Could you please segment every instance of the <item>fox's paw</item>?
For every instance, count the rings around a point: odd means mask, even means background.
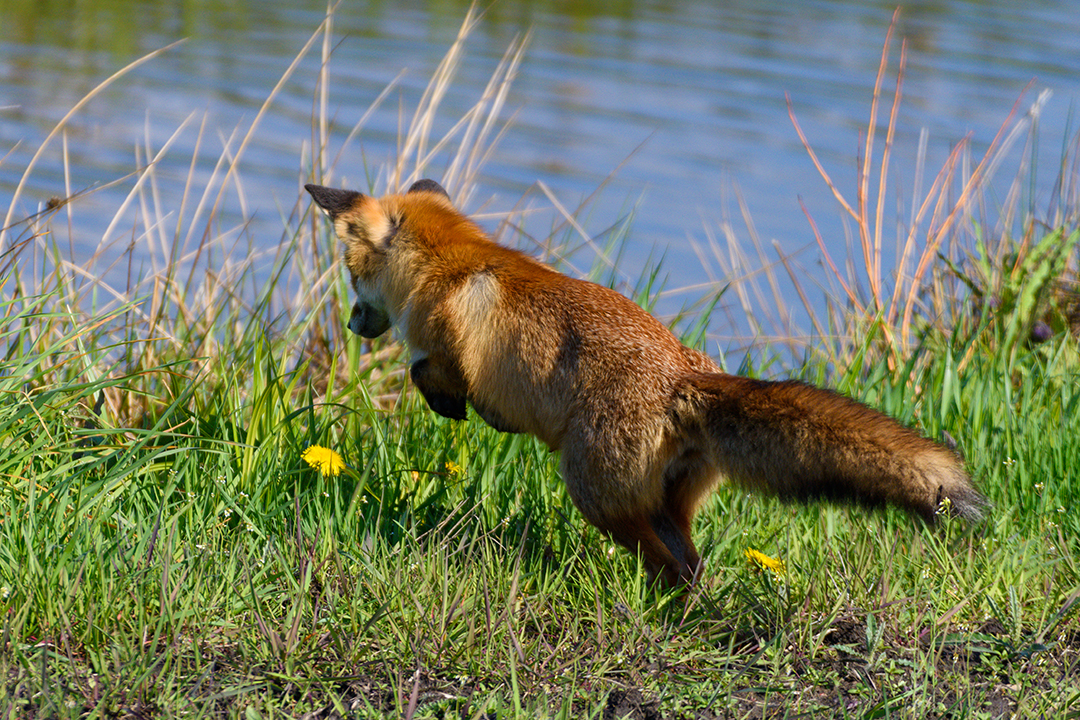
[[[455,420],[466,420],[466,399],[462,397],[436,393],[423,393],[426,401],[431,410],[442,416]]]

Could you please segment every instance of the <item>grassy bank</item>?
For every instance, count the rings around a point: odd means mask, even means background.
[[[154,202],[154,164],[135,174],[129,202],[143,209],[134,236],[154,258],[151,272],[116,286],[105,267],[77,268],[57,238],[79,203],[62,201],[6,228],[0,303],[0,609],[0,709],[3,717],[567,717],[1074,717],[1080,702],[1080,518],[1080,385],[1066,287],[1076,236],[1076,208],[1040,218],[1024,212],[981,243],[963,244],[978,223],[945,207],[913,248],[899,291],[880,266],[868,295],[840,293],[809,362],[785,373],[839,388],[934,436],[955,439],[976,482],[995,505],[989,520],[976,526],[947,521],[932,531],[893,511],[875,513],[825,506],[791,507],[721,488],[701,513],[696,530],[707,576],[685,599],[647,588],[639,562],[587,526],[565,495],[552,454],[530,438],[496,433],[475,417],[458,424],[433,415],[407,386],[400,347],[389,340],[366,344],[342,331],[351,299],[338,267],[336,243],[300,196],[283,220],[284,243],[272,258],[252,253],[241,230],[222,226],[221,209],[240,190],[234,170],[258,117],[174,218]],[[459,199],[468,196],[481,161],[499,134],[495,119],[521,49],[512,48],[472,112],[446,139],[426,135],[461,48],[469,22],[405,130],[400,164],[374,172],[372,192],[408,184],[431,165],[433,148],[455,157],[446,184]],[[304,180],[334,179],[326,116],[315,118]],[[326,474],[301,458],[312,445],[335,450],[346,466]],[[849,205],[865,228],[867,258],[875,257],[874,208],[857,200]],[[332,47],[329,20],[304,50]],[[748,548],[783,562],[781,570],[748,559]],[[705,328],[691,316],[680,327],[698,343]],[[775,376],[779,369],[767,360],[740,371]],[[558,226],[543,246],[557,249],[568,235]],[[649,303],[653,277],[645,277],[639,299]],[[986,186],[966,177],[963,198]]]

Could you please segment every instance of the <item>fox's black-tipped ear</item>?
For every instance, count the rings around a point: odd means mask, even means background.
[[[312,184],[305,184],[305,188],[311,195],[316,203],[332,218],[352,208],[358,198],[362,197],[361,193],[349,190],[329,188]]]
[[[407,193],[420,192],[433,192],[441,195],[449,199],[449,195],[445,189],[436,181],[429,179],[423,179],[416,182],[408,189]]]

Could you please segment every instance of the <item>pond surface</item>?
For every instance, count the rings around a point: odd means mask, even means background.
[[[488,9],[466,42],[464,58],[438,116],[446,128],[474,103],[513,38],[532,32],[504,111],[513,121],[484,168],[468,210],[508,211],[528,192],[532,203],[548,205],[538,182],[571,209],[606,184],[582,219],[588,233],[601,235],[633,209],[632,234],[619,268],[630,279],[662,253],[668,288],[690,286],[724,274],[724,265],[707,246],[709,236],[722,236],[726,222],[751,247],[739,197],[772,261],[774,243],[814,276],[819,253],[800,201],[813,215],[829,248],[842,256],[848,233],[837,204],[811,162],[788,117],[786,95],[821,160],[847,196],[854,197],[855,170],[893,3],[838,0],[803,2],[652,0],[577,2],[499,0]],[[325,17],[323,0],[194,0],[172,4],[113,0],[27,2],[0,0],[0,211],[5,211],[30,159],[57,122],[104,78],[142,55],[187,38],[110,86],[71,118],[65,135],[47,145],[17,200],[15,217],[35,212],[51,197],[96,187],[73,205],[72,251],[78,261],[92,256],[134,181],[123,179],[145,158],[144,145],[156,151],[182,126],[158,169],[160,206],[178,213],[194,153],[197,177],[207,178],[232,133],[248,127],[277,82]],[[887,222],[906,222],[916,184],[926,189],[953,146],[969,137],[974,158],[980,158],[1017,101],[1021,118],[1045,89],[1053,92],[1040,108],[1034,206],[1048,207],[1080,91],[1080,11],[1072,0],[981,2],[910,2],[902,8],[884,92],[891,97],[902,37],[907,42],[907,65],[893,151]],[[469,3],[358,3],[345,0],[334,13],[328,106],[333,123],[331,155],[388,83],[395,88],[341,155],[334,178],[362,189],[396,153],[398,129],[457,33]],[[295,205],[309,160],[321,42],[316,43],[260,122],[240,165],[249,238],[270,249],[283,237],[282,217]],[[1000,201],[1023,156],[1023,137],[1000,169]],[[104,244],[124,250],[131,237],[131,222],[113,227]],[[722,350],[746,343],[733,332],[715,341]],[[917,160],[921,139],[926,148],[921,182]],[[886,122],[890,103],[883,103],[879,118]]]

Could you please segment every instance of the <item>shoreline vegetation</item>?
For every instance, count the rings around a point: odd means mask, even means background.
[[[588,527],[567,498],[551,454],[531,438],[498,434],[476,418],[457,424],[431,414],[409,386],[399,344],[362,341],[344,330],[352,300],[331,234],[301,196],[303,182],[332,183],[342,151],[362,135],[362,117],[339,148],[332,147],[327,75],[333,44],[332,14],[306,43],[248,128],[237,128],[211,171],[193,166],[180,208],[161,206],[154,164],[171,146],[141,146],[117,220],[133,209],[138,219],[128,239],[151,257],[144,272],[105,246],[87,263],[75,263],[62,237],[78,219],[79,194],[70,189],[29,218],[20,215],[21,184],[7,209],[0,252],[0,611],[0,718],[64,717],[355,718],[485,718],[1076,717],[1080,696],[1080,483],[1077,245],[1080,240],[1080,137],[1065,142],[1054,197],[1038,208],[1027,192],[1034,168],[1029,150],[1001,199],[989,189],[1015,143],[1032,142],[1042,101],[1014,108],[982,159],[962,140],[900,224],[891,216],[890,149],[905,67],[889,69],[891,34],[886,40],[853,192],[820,165],[791,107],[793,125],[856,232],[852,256],[830,258],[820,237],[827,312],[814,315],[817,288],[786,258],[705,228],[716,257],[758,258],[760,271],[708,287],[671,322],[690,345],[706,344],[709,313],[724,302],[764,337],[792,311],[775,290],[778,272],[790,276],[808,313],[811,338],[787,338],[794,368],[769,348],[740,362],[739,374],[795,377],[833,387],[957,447],[994,510],[980,525],[948,520],[930,530],[900,514],[821,505],[789,506],[720,487],[697,520],[708,578],[683,598],[647,588],[640,562]],[[369,192],[380,193],[435,173],[460,203],[473,197],[478,170],[507,130],[500,112],[528,38],[511,45],[475,106],[441,138],[430,133],[477,15],[471,13],[403,130],[395,166],[363,168]],[[308,53],[321,53],[322,69],[294,205],[282,210],[282,241],[270,255],[257,251],[242,222],[251,207],[237,170],[263,113]],[[557,218],[547,238],[531,238],[539,255],[564,269],[612,284],[651,308],[664,284],[660,266],[628,284],[616,283],[615,259],[630,227],[620,222],[603,248],[580,228],[578,213],[541,187]],[[508,242],[530,208],[524,202],[500,217],[495,235]],[[598,258],[592,268],[579,268],[567,250],[582,245]],[[63,120],[45,143],[64,142]]]

